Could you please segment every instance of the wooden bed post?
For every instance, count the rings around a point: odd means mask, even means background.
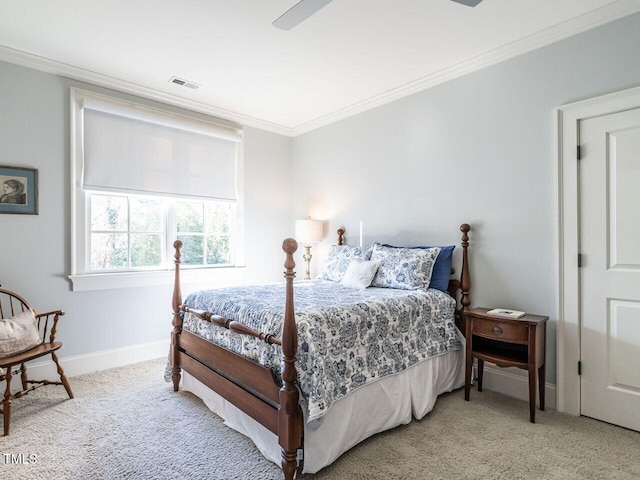
[[[282,453],[282,468],[286,480],[293,480],[297,467],[297,451],[302,445],[303,419],[302,412],[299,406],[299,393],[296,386],[297,374],[295,365],[297,348],[297,331],[295,321],[294,308],[293,281],[295,277],[295,263],[293,255],[297,248],[297,242],[293,239],[289,238],[284,240],[282,248],[286,254],[285,269],[284,275],[286,279],[286,300],[283,329],[281,339],[284,358],[284,366],[282,374],[283,384],[279,393],[280,406],[278,412],[279,442]]]
[[[459,229],[463,232],[461,241],[462,251],[462,270],[460,280],[461,299],[460,302],[462,306],[460,313],[460,326],[462,333],[466,332],[466,320],[465,313],[471,302],[469,293],[471,284],[470,274],[468,260],[468,256],[469,238],[468,233],[471,229],[470,224],[462,224]]]
[[[469,238],[468,233],[471,228],[469,224],[461,224],[460,230],[463,232],[461,245],[463,250],[461,279],[461,283],[460,287],[462,292],[461,303],[464,310],[470,305],[469,289],[470,291],[470,275],[468,263],[468,256]]]
[[[175,251],[174,259],[175,267],[174,286],[172,300],[173,317],[172,324],[173,327],[171,336],[170,362],[172,369],[172,379],[174,391],[178,391],[181,377],[181,366],[179,361],[178,348],[179,336],[182,326],[181,312],[182,298],[180,282],[180,274],[181,254],[180,250],[183,245],[182,241],[176,240],[173,244]]]

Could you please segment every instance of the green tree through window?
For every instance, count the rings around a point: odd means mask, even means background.
[[[229,203],[173,200],[164,198],[101,194],[93,193],[91,199],[90,263],[92,272],[143,270],[159,269],[168,263],[167,256],[172,257],[171,244],[176,237],[183,242],[182,261],[184,265],[199,266],[224,265],[231,264],[230,234],[233,223],[233,205]]]

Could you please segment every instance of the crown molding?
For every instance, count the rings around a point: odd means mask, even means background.
[[[85,69],[6,47],[0,45],[0,60],[14,64],[138,96],[220,118],[221,119],[287,136],[293,137],[397,100],[465,75],[570,37],[640,11],[640,0],[619,0],[610,4],[501,47],[390,90],[293,127],[283,125],[183,97],[166,93],[112,76]]]
[[[96,72],[7,47],[0,45],[0,61],[5,61],[9,63],[60,76],[133,95],[212,116],[244,126],[249,126],[288,136],[292,136],[292,128],[257,118],[176,95],[163,92],[112,76]]]
[[[297,126],[292,129],[291,136],[297,136],[357,114],[392,102],[454,79],[496,64],[551,44],[624,17],[640,12],[640,0],[621,0],[592,11],[529,36],[442,70],[351,105]]]

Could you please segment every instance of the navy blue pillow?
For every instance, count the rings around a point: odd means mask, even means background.
[[[452,258],[455,245],[451,245],[449,246],[442,246],[433,268],[430,287],[435,288],[444,292],[448,292],[448,286],[451,275]]]
[[[448,293],[448,286],[451,273],[452,258],[455,245],[451,245],[449,246],[440,246],[441,250],[436,259],[432,272],[431,280],[429,286],[430,288],[434,288],[442,291]],[[405,247],[408,248],[421,248],[419,249],[434,248],[427,246],[420,246],[418,247]],[[393,245],[383,244],[383,246],[397,248],[402,248]]]

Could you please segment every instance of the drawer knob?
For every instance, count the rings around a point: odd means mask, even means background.
[[[492,332],[497,335],[501,335],[503,333],[503,329],[502,328],[498,326],[494,326],[492,329]]]

